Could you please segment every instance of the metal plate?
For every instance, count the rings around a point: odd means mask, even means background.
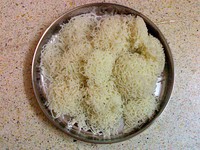
[[[173,88],[174,78],[174,67],[172,55],[169,47],[161,31],[157,28],[155,24],[142,14],[130,8],[120,5],[108,3],[95,3],[93,4],[89,4],[77,7],[67,12],[52,23],[46,30],[40,40],[36,48],[32,64],[32,82],[35,95],[40,106],[43,111],[48,118],[53,124],[66,133],[71,136],[77,139],[82,140],[86,142],[97,143],[111,143],[120,142],[135,136],[143,131],[148,128],[161,113],[162,113],[168,102]],[[156,91],[155,93],[158,97],[160,101],[160,109],[156,113],[152,119],[147,121],[146,123],[142,125],[140,129],[136,130],[130,130],[129,132],[123,133],[113,136],[109,138],[105,138],[102,136],[93,135],[91,132],[81,131],[75,126],[70,129],[66,127],[66,121],[62,119],[58,118],[59,119],[53,119],[50,112],[45,105],[46,100],[47,101],[46,97],[46,93],[44,87],[44,82],[39,65],[40,65],[40,57],[42,48],[50,39],[54,35],[56,35],[61,28],[60,25],[64,23],[67,23],[69,19],[73,17],[81,14],[88,13],[95,10],[98,15],[102,15],[106,13],[127,14],[131,14],[142,17],[147,25],[148,31],[150,33],[155,37],[159,39],[163,46],[166,60],[164,71],[162,77],[158,80],[162,81],[157,83]]]

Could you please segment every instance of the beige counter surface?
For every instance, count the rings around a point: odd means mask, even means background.
[[[106,149],[113,150],[151,149],[149,150],[164,149],[200,149],[200,0],[194,0],[130,0],[126,1],[118,0],[105,0],[103,1],[91,0],[17,0],[0,0],[0,149],[6,150],[10,149],[35,149],[33,150],[46,149],[87,150],[102,150]],[[40,109],[33,92],[31,81],[31,64],[35,47],[45,29],[58,17],[68,10],[76,6],[92,2],[112,2],[122,4],[141,12],[152,20],[161,30],[169,43],[175,62],[175,84],[173,93],[170,102],[166,109],[160,117],[154,124],[141,134],[129,140],[120,143],[104,145],[100,145],[90,144],[75,140],[59,130],[51,124]]]

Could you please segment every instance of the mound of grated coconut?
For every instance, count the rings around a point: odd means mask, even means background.
[[[41,68],[45,81],[47,96],[47,106],[51,111],[54,118],[62,117],[66,115],[71,117],[70,125],[76,124],[80,129],[92,131],[95,134],[102,134],[106,136],[117,134],[127,127],[135,129],[144,123],[153,116],[158,107],[158,103],[153,95],[158,76],[163,72],[165,60],[163,49],[161,43],[151,35],[149,35],[145,24],[142,18],[129,15],[110,15],[98,16],[93,13],[88,13],[71,18],[67,24],[63,24],[61,29],[58,34],[53,36],[49,42],[43,48],[41,56]]]

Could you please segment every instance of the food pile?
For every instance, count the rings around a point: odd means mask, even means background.
[[[70,125],[77,124],[79,128],[86,131],[89,130],[95,134],[112,135],[117,134],[127,127],[137,128],[151,118],[158,108],[158,103],[153,95],[158,77],[163,72],[165,61],[164,52],[160,41],[148,33],[145,23],[142,18],[130,15],[110,15],[98,16],[93,13],[88,13],[71,18],[68,23],[64,24],[58,34],[53,36],[49,42],[43,47],[41,58],[41,70],[46,82],[47,97],[48,101],[47,106],[52,112],[54,118],[62,117],[66,115],[71,117]]]

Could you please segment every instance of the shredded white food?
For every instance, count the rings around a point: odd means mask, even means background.
[[[116,83],[117,86],[120,93],[121,93],[125,100],[130,100],[134,98],[140,97],[144,95],[147,95],[152,94],[155,88],[155,85],[157,78],[156,70],[157,64],[151,60],[148,60],[143,56],[137,53],[127,53],[129,52],[122,54],[116,61],[115,67],[114,68],[113,73],[116,79],[115,83]]]
[[[156,109],[157,111],[157,102],[155,101],[155,97],[151,95],[148,95],[144,97],[139,97],[135,99],[133,99],[127,102],[124,109],[124,114],[125,124],[132,128],[137,128],[141,125],[147,120],[152,118],[152,113],[153,115]]]
[[[58,34],[52,37],[50,41],[44,46],[41,56],[41,69],[44,77],[48,100],[47,105],[52,112],[53,117],[58,118],[66,115],[71,117],[70,125],[77,124],[80,129],[86,130],[90,130],[95,134],[102,134],[106,136],[117,134],[125,127],[137,128],[153,116],[158,107],[158,103],[153,95],[157,79],[163,70],[165,61],[163,49],[160,41],[148,33],[145,23],[142,18],[129,15],[110,15],[98,16],[93,13],[88,13],[71,18],[68,23],[62,25]]]
[[[95,49],[99,50],[108,51],[112,52],[113,55],[117,55],[122,51],[124,50],[125,51],[130,48],[129,35],[130,35],[129,24],[133,19],[133,17],[129,15],[130,16],[125,16],[123,17],[119,15],[116,15],[112,16],[106,16],[101,19],[97,24],[96,28],[94,29],[92,33],[93,38],[93,42],[92,40]]]
[[[93,52],[86,58],[86,63],[84,67],[84,75],[88,78],[87,83],[88,86],[96,84],[96,85],[100,86],[105,83],[108,82],[111,77],[112,73],[112,70],[115,62],[115,58],[110,51],[106,51],[97,50]]]
[[[120,118],[121,120],[123,114],[123,110],[122,108],[123,104],[120,93],[117,90],[113,81],[109,81],[100,86],[92,85],[89,86],[87,90],[88,92],[88,97],[85,101],[87,105],[87,115],[91,125],[92,125],[92,130],[96,133],[100,132],[101,130],[104,134],[108,135],[111,133],[117,133],[117,131],[120,125]]]

